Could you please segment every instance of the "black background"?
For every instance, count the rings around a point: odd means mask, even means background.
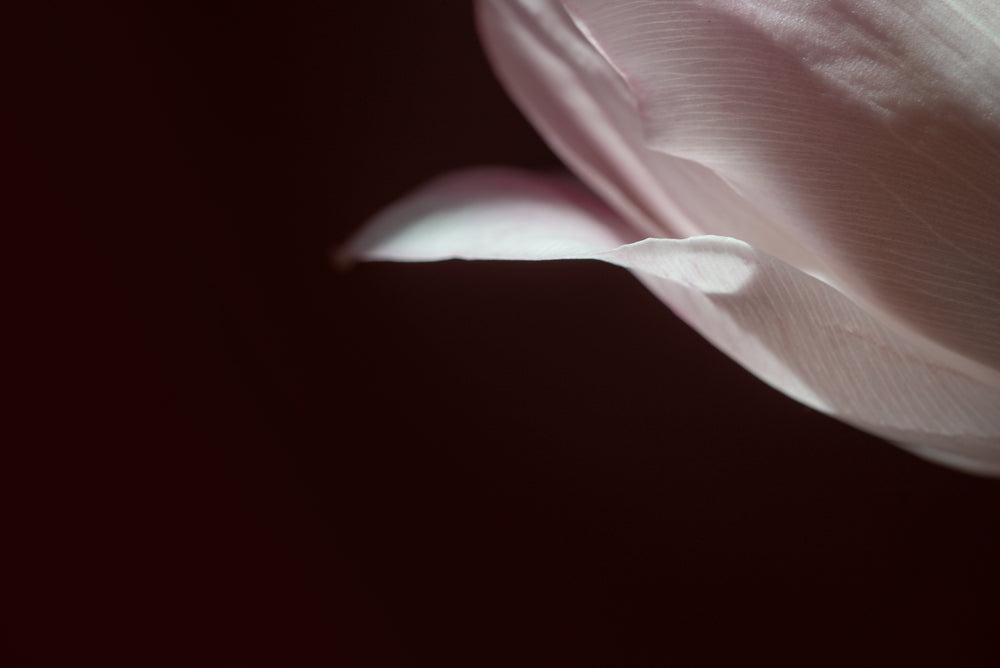
[[[480,54],[468,2],[443,2],[206,2],[37,8],[38,34],[15,59],[33,127],[17,168],[29,211],[13,229],[28,232],[40,255],[11,281],[23,347],[14,346],[17,435],[8,446],[4,623],[9,665],[94,664],[244,666],[522,666],[805,665],[997,665],[1000,485],[929,464],[783,398],[714,350],[622,270],[592,262],[372,264],[340,274],[327,255],[379,208],[442,171],[484,163],[550,169],[559,164],[507,99]]]

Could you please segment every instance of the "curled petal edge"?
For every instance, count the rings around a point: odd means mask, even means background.
[[[942,362],[941,355],[928,356],[921,343],[907,339],[874,318],[833,287],[742,241],[722,236],[700,236],[683,239],[635,239],[635,233],[588,190],[564,176],[539,176],[506,169],[483,169],[444,176],[380,213],[334,256],[339,263],[364,261],[597,259],[626,268],[709,341],[763,381],[808,406],[885,439],[931,461],[974,474],[1000,477],[1000,383],[969,375]]]

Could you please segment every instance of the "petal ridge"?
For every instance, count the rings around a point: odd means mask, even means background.
[[[854,301],[900,331],[930,339],[960,355],[1000,371],[1000,187],[1000,45],[1000,8],[995,4],[954,0],[948,3],[783,2],[779,0],[624,0],[614,3],[591,0],[563,0],[582,32],[629,84],[649,149],[706,164],[764,214],[764,218],[822,259],[826,280],[851,295]],[[754,243],[799,266],[793,257]]]

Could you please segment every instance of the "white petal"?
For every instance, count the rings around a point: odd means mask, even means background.
[[[377,215],[342,251],[341,258],[368,260],[429,261],[449,259],[490,259],[527,260],[589,258],[595,254],[639,238],[604,204],[576,182],[565,175],[542,177],[510,169],[484,168],[440,177]]]
[[[581,29],[629,86],[648,146],[663,154],[691,160],[710,168],[744,197],[774,227],[819,258],[827,279],[896,330],[930,339],[966,357],[1000,370],[1000,4],[962,0],[928,3],[896,1],[668,0],[565,0]],[[797,258],[737,233],[741,237],[801,267]],[[706,223],[705,232],[720,231]]]
[[[743,242],[731,238],[703,236],[680,240],[651,238],[627,244],[627,233],[610,211],[586,191],[559,177],[533,177],[514,172],[486,170],[440,180],[386,211],[346,247],[346,254],[364,259],[439,260],[453,257],[522,259],[595,258],[628,268],[682,317],[727,354],[766,382],[809,406],[898,443],[923,456],[972,472],[1000,476],[1000,383],[985,383],[927,356],[925,350],[887,328],[831,286]]]

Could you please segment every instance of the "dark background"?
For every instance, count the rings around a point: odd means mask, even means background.
[[[787,400],[714,350],[623,271],[597,262],[373,264],[338,274],[327,254],[378,209],[441,171],[485,163],[551,169],[559,164],[495,83],[476,41],[469,2],[386,2],[281,2],[37,5],[38,38],[27,41],[15,60],[29,111],[16,182],[29,207],[21,226],[41,252],[11,281],[21,342],[11,347],[14,426],[5,468],[5,648],[12,667],[58,664],[244,666],[527,666],[800,665],[997,665],[1000,484],[936,467]]]

